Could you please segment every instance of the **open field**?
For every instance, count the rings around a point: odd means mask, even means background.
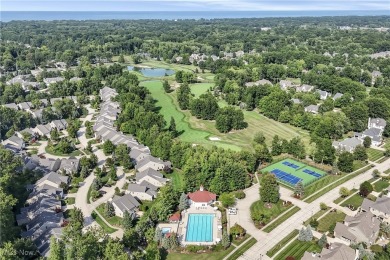
[[[194,94],[195,98],[197,98],[202,94],[206,93],[207,91],[208,90],[214,86],[214,84],[212,83],[195,83],[190,85],[191,93]]]
[[[321,249],[315,241],[309,242],[302,242],[298,240],[295,240],[286,248],[279,254],[273,259],[280,260],[284,260],[288,257],[291,256],[295,259],[301,259],[303,255],[306,251],[311,252],[319,252],[322,250]]]
[[[305,186],[314,182],[320,178],[326,175],[326,173],[320,170],[297,161],[292,159],[286,159],[281,161],[280,161],[269,166],[263,169],[262,168],[262,172],[269,172],[273,173],[274,172],[279,181],[288,186],[292,187],[296,185],[295,181],[299,179],[301,179],[303,185]],[[278,170],[296,177],[295,180],[291,182],[284,180],[285,177],[279,175],[274,171],[278,171]],[[307,173],[306,171],[311,171],[312,174]],[[312,175],[315,174],[316,176]]]

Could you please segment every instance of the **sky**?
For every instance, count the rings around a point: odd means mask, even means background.
[[[38,1],[32,0],[0,0],[0,10],[3,11],[304,11],[317,10],[321,11],[362,10],[370,11],[375,10],[388,10],[390,15],[390,0],[303,0],[298,1],[290,0],[275,0],[271,1],[267,0],[158,0],[98,0],[42,0]]]

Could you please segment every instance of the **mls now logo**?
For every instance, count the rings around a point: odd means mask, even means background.
[[[17,254],[23,256],[33,256],[37,253],[35,251],[27,250],[19,250]]]

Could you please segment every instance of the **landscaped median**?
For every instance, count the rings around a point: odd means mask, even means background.
[[[268,225],[267,224],[263,230],[263,231],[268,233],[270,232],[285,221],[296,213],[300,210],[300,208],[296,206],[293,207],[282,215],[280,216]]]
[[[294,239],[294,238],[298,236],[299,232],[298,230],[293,230],[292,232],[285,237],[276,245],[268,251],[267,251],[266,255],[270,257],[272,257],[283,247],[288,243]]]
[[[273,259],[278,260],[284,260],[288,257],[294,257],[290,259],[301,259],[302,257],[306,251],[313,252],[319,252],[322,250],[319,246],[316,241],[305,242],[297,240],[295,240],[290,244],[280,253]]]

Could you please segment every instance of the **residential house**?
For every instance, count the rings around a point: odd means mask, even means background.
[[[10,108],[10,109],[19,110],[19,108],[17,104],[13,103],[8,103],[10,104],[4,104],[3,107]]]
[[[238,58],[243,57],[245,53],[244,51],[240,50],[236,52],[235,51],[235,56]]]
[[[48,173],[49,172],[54,172],[58,171],[61,165],[61,160],[57,158],[58,159],[44,158],[40,158],[40,157],[36,155],[32,155],[31,157],[38,166],[39,164],[39,168],[43,171]]]
[[[323,248],[320,254],[305,252],[305,253],[301,259],[302,260],[315,260],[319,259],[324,260],[357,260],[359,256],[359,251],[352,248],[341,243],[333,243],[328,247],[330,248]]]
[[[303,102],[299,99],[294,98],[290,100],[293,102],[291,103],[296,104],[300,104]]]
[[[67,128],[68,124],[66,121],[67,120],[62,119],[60,120],[54,120],[50,123],[50,127],[51,125],[52,129],[55,128],[59,131],[63,130]]]
[[[383,195],[382,197],[378,197],[376,201],[372,201],[365,198],[361,206],[361,210],[365,212],[370,212],[378,218],[388,223],[390,223],[390,197],[389,193],[387,196]]]
[[[363,140],[367,137],[371,138],[372,142],[370,143],[374,146],[380,146],[382,143],[382,130],[378,128],[371,128],[367,129],[361,133],[355,133],[355,137],[357,137]]]
[[[78,82],[82,80],[82,78],[77,77],[73,77],[68,81],[73,82]]]
[[[140,204],[132,195],[128,194],[127,194],[123,196],[114,196],[111,202],[115,210],[115,214],[120,217],[123,217],[125,211],[128,211],[131,215],[136,216],[136,211],[137,211]]]
[[[205,208],[216,200],[217,195],[208,191],[204,189],[203,185],[201,185],[199,190],[192,193],[190,193],[187,195],[189,199],[189,204],[190,202],[191,207],[200,208]]]
[[[67,184],[69,183],[69,178],[70,177],[61,175],[55,172],[50,172],[50,173],[45,175],[40,179],[36,182],[36,186],[39,187],[43,185],[49,185],[56,188],[60,188],[60,187],[62,183]]]
[[[369,56],[374,59],[379,58],[386,58],[390,57],[390,51],[385,51],[383,52],[375,53],[371,55]]]
[[[49,124],[45,124],[47,125],[37,125],[33,130],[35,133],[41,136],[45,136],[49,138],[50,137],[50,133],[52,129],[51,125]]]
[[[175,58],[175,60],[177,63],[181,63],[183,61],[183,57],[179,56]]]
[[[156,191],[149,188],[143,185],[139,184],[130,183],[128,186],[128,187],[125,192],[126,193],[131,195],[135,197],[140,200],[146,200],[150,201],[154,199],[157,195]]]
[[[30,111],[30,110],[33,106],[31,102],[22,102],[18,104],[18,106],[21,110]]]
[[[157,171],[160,170],[170,170],[172,166],[171,163],[172,162],[167,161],[165,162],[158,158],[148,155],[143,159],[139,161],[135,167],[140,173],[148,168],[151,168]]]
[[[72,175],[76,173],[80,170],[80,161],[79,159],[74,157],[71,157],[67,159],[62,159],[61,162],[60,166],[58,170],[61,171],[65,171],[66,173],[67,174]]]
[[[280,80],[279,85],[281,89],[286,91],[289,88],[293,87],[293,83],[291,81],[287,80]]]
[[[9,138],[3,141],[2,140],[2,145],[6,147],[9,146],[11,146],[17,149],[17,150],[21,150],[25,148],[25,144],[24,140],[16,135],[14,135]]]
[[[358,145],[362,145],[363,141],[361,139],[354,137],[350,138],[347,138],[342,141],[338,142],[339,141],[333,141],[332,145],[336,150],[343,151],[351,152],[352,153]]]
[[[60,101],[63,99],[61,98],[51,98],[50,100],[50,104],[53,105],[54,105],[56,101]]]
[[[265,79],[260,79],[262,80],[259,80],[255,82],[249,82],[245,83],[246,88],[247,87],[256,86],[271,85],[273,84],[270,81]]]
[[[181,219],[181,215],[180,212],[177,212],[175,213],[169,217],[169,223],[179,223]]]
[[[118,95],[116,91],[116,90],[113,89],[108,87],[102,87],[104,88],[100,89],[99,94],[101,98],[103,101],[104,102],[112,100],[110,99]]]
[[[150,155],[150,153],[148,150],[147,152],[137,149],[131,149],[130,153],[129,154],[130,156],[136,163],[142,160],[149,155]]]
[[[321,100],[325,100],[332,95],[329,93],[330,92],[319,90],[317,90],[317,93],[319,93],[320,97]]]
[[[164,176],[159,172],[151,168],[147,168],[147,169],[141,172],[137,172],[136,175],[136,182],[140,184],[144,182],[145,181],[157,187],[161,187],[165,185],[168,180],[169,179],[164,178]]]
[[[310,85],[304,84],[296,88],[296,91],[299,92],[311,92],[314,88],[315,87]]]
[[[43,80],[45,84],[49,85],[64,81],[64,78],[62,77],[55,77],[51,78],[44,78]]]
[[[381,118],[369,118],[368,123],[368,128],[374,128],[381,129],[383,132],[386,126],[387,125],[386,120],[385,120]]]
[[[366,212],[361,212],[356,215],[352,217],[347,215],[343,223],[338,222],[335,227],[334,232],[335,237],[345,241],[348,243],[356,243],[363,242],[369,245],[374,244],[378,236],[380,227],[380,222],[370,211]]]
[[[336,93],[333,97],[333,99],[334,101],[342,97],[344,95],[341,93]]]
[[[314,114],[318,114],[319,110],[319,105],[310,105],[304,108],[305,112],[313,113]]]
[[[33,117],[39,120],[41,120],[43,115],[43,109],[38,109],[33,111],[29,111],[32,115]]]

